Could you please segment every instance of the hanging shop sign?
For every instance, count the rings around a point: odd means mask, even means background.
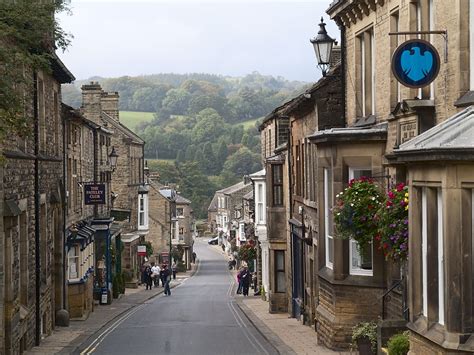
[[[137,248],[137,255],[140,256],[147,256],[146,247],[146,245],[138,245]]]
[[[421,88],[430,84],[438,75],[440,67],[440,58],[438,53],[434,46],[425,40],[417,39],[413,39],[402,43],[395,51],[392,57],[392,71],[398,81],[405,86],[412,88]]]
[[[84,193],[85,205],[99,205],[104,204],[106,203],[105,184],[88,184],[84,185]]]

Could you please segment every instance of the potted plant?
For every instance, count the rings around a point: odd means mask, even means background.
[[[362,177],[359,179],[352,179],[346,189],[342,192],[336,195],[336,202],[333,210],[336,232],[336,236],[347,239],[352,238],[357,242],[357,246],[362,257],[368,256],[368,252],[371,248],[371,244],[373,240],[378,234],[379,227],[377,219],[377,213],[383,200],[383,195],[380,189],[371,178]]]
[[[383,252],[387,260],[399,261],[403,261],[407,259],[408,253],[408,205],[409,201],[408,188],[402,182],[394,188],[388,191],[385,202],[380,208],[377,213],[377,217],[379,224],[379,233],[376,238],[379,243],[379,247]]]
[[[377,352],[377,326],[375,322],[362,322],[353,327],[352,340],[353,344],[358,346],[357,347],[360,355],[375,355]]]
[[[405,332],[394,335],[390,338],[387,345],[388,345],[388,351],[390,355],[405,355],[408,353],[410,345],[409,342],[409,333],[410,332],[406,331]]]

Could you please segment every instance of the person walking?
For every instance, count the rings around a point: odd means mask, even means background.
[[[152,276],[151,278],[152,273],[150,265],[147,264],[144,269],[143,274],[143,278],[145,283],[146,289],[146,290],[150,289],[151,291],[152,287]]]
[[[238,285],[237,294],[241,294],[242,292],[242,278],[241,278],[244,268],[242,268],[244,267],[240,268],[237,274],[237,279]]]
[[[176,278],[177,267],[176,262],[173,262],[173,263],[171,267],[172,274],[173,276],[173,280],[177,279]]]
[[[160,271],[161,271],[159,266],[154,263],[152,263],[152,267],[151,269],[152,273],[152,277],[153,283],[155,288],[159,286],[160,276]]]
[[[192,263],[195,263],[196,261],[196,256],[197,256],[195,252],[193,252],[192,255]]]
[[[247,267],[244,267],[244,270],[242,271],[241,278],[242,288],[242,292],[244,296],[248,296],[249,289],[251,276],[249,271]]]
[[[164,280],[164,294],[168,296],[172,295],[171,294],[170,289],[170,284],[171,274],[166,264],[165,264],[163,269],[162,272],[162,277],[163,275],[162,283]]]

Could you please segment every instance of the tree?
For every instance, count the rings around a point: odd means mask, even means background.
[[[227,158],[228,153],[227,149],[227,145],[225,142],[225,140],[221,139],[218,144],[217,151],[215,155],[216,163],[216,169],[219,173],[221,171],[225,162]]]
[[[257,171],[261,169],[260,158],[258,154],[253,153],[246,147],[241,147],[238,151],[229,157],[226,161],[224,165],[223,172],[231,173],[238,177],[242,178],[243,176]]]
[[[205,109],[196,116],[197,122],[192,131],[192,139],[193,143],[213,142],[218,140],[226,131],[226,126],[221,116],[213,109]]]
[[[30,1],[0,2],[0,129],[0,139],[10,133],[24,136],[31,133],[31,127],[30,116],[24,112],[26,101],[31,99],[33,72],[40,70],[51,73],[51,60],[54,55],[54,47],[64,50],[69,46],[71,36],[65,33],[56,20],[54,14],[68,10],[66,2],[62,0],[48,2]]]
[[[177,156],[176,158],[177,162],[180,162],[181,163],[185,161],[185,156],[183,152],[183,150],[178,150]]]
[[[191,95],[185,90],[181,89],[172,89],[167,92],[165,97],[162,103],[162,109],[169,112],[170,114],[177,115],[184,115],[187,111],[188,106]]]

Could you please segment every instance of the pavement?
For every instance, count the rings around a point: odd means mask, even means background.
[[[70,327],[56,327],[52,334],[42,340],[40,346],[34,347],[24,354],[71,354],[78,351],[82,344],[86,343],[94,334],[109,327],[123,315],[133,309],[145,303],[155,297],[163,293],[164,288],[160,286],[147,291],[144,286],[141,285],[135,289],[127,288],[124,295],[117,299],[113,300],[112,304],[108,305],[95,305],[94,310],[86,320],[70,320]],[[194,274],[198,267],[199,259],[196,264],[192,264],[192,269],[184,273],[177,273],[176,280],[171,281],[170,287],[173,288],[179,285]]]

